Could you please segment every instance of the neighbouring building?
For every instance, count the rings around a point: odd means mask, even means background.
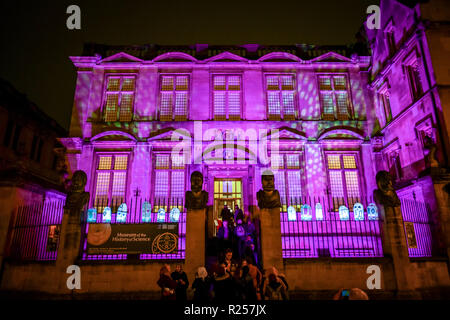
[[[116,46],[86,44],[82,55],[70,57],[76,69],[77,77],[69,136],[59,139],[66,149],[70,171],[81,170],[87,174],[86,190],[90,193],[89,208],[95,208],[99,214],[107,207],[112,209],[113,221],[120,204],[126,203],[130,209],[126,221],[130,223],[142,223],[142,204],[151,203],[151,221],[170,221],[169,212],[175,207],[181,209],[179,252],[173,255],[140,255],[138,264],[125,265],[126,255],[89,256],[81,247],[80,260],[89,278],[81,293],[121,293],[131,291],[157,291],[156,278],[161,259],[181,261],[186,258],[188,248],[184,248],[185,229],[184,194],[190,187],[189,179],[192,172],[201,171],[204,177],[203,189],[209,193],[207,223],[208,239],[214,238],[223,205],[238,206],[251,216],[257,209],[256,192],[261,189],[261,174],[266,170],[272,170],[281,198],[281,228],[283,267],[293,290],[300,297],[322,297],[341,287],[365,287],[368,265],[380,265],[383,272],[382,289],[371,296],[388,297],[395,289],[395,258],[383,255],[382,215],[371,197],[377,187],[375,176],[381,170],[389,171],[394,179],[394,186],[401,201],[408,260],[405,266],[411,278],[410,289],[424,294],[448,294],[450,285],[448,270],[450,244],[448,194],[445,187],[450,181],[448,173],[450,104],[448,55],[450,48],[448,33],[449,9],[445,1],[432,1],[413,5],[391,0],[381,0],[381,30],[362,30],[368,42],[350,46],[321,46],[307,45],[271,46],[254,44],[230,46],[200,44],[189,46]],[[4,280],[4,288],[13,290],[16,282]],[[129,281],[131,272],[141,281]],[[62,292],[54,286],[46,292]]]

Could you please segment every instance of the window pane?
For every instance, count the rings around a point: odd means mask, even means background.
[[[344,194],[344,193],[342,177],[341,171],[329,171],[330,182],[331,192],[333,198],[342,198],[343,200]]]
[[[169,155],[167,154],[160,154],[156,155],[156,169],[169,169]]]
[[[240,92],[228,92],[228,100],[229,114],[231,115],[240,116],[241,112],[241,105]]]
[[[278,115],[281,113],[280,110],[280,106],[279,93],[277,92],[268,92],[268,104],[269,114]]]
[[[171,120],[172,114],[173,98],[173,94],[172,92],[168,93],[169,92],[163,92],[161,95],[161,103],[160,112],[161,118],[170,118]]]
[[[183,169],[184,167],[184,156],[182,155],[172,155],[172,169]]]
[[[278,76],[269,76],[265,79],[267,79],[267,90],[279,90],[279,80]]]
[[[287,172],[288,176],[289,196],[292,205],[293,204],[300,204],[301,192],[301,181],[300,172],[298,171],[289,171]]]
[[[286,193],[285,176],[284,171],[278,171],[274,173],[275,183],[275,189],[279,191],[280,195],[281,204],[284,205],[286,205]]]
[[[117,119],[117,114],[118,98],[118,94],[108,94],[107,97],[105,112],[105,120],[108,121],[116,121]]]
[[[110,77],[108,79],[107,91],[119,91],[120,89],[120,78],[116,78]]]
[[[135,79],[134,77],[132,78],[124,78],[123,80],[122,91],[134,91],[135,87]]]
[[[161,82],[161,90],[164,91],[172,91],[174,88],[173,77],[169,76],[163,76]]]
[[[118,199],[123,199],[125,198],[126,178],[126,172],[114,172],[113,176],[112,193],[113,198]]]
[[[111,168],[112,160],[112,156],[102,156],[99,158],[99,162],[98,169],[103,170],[110,170]]]
[[[284,114],[287,115],[293,115],[295,114],[294,101],[294,93],[292,92],[285,92],[284,91],[282,92],[283,106]]]
[[[156,171],[155,180],[155,198],[168,198],[168,186],[169,182],[168,177],[168,171]]]
[[[98,199],[102,196],[102,200],[106,196],[107,199],[109,187],[110,173],[108,172],[99,172],[97,173],[96,192],[96,199]]]
[[[172,171],[171,176],[171,198],[184,198],[184,171]]]
[[[226,77],[224,76],[214,76],[214,90],[226,90]]]
[[[300,168],[300,164],[299,157],[298,155],[287,155],[287,168],[289,169],[293,169]]]
[[[177,76],[176,79],[176,88],[177,92],[178,90],[183,91],[187,91],[188,89],[188,76]]]
[[[175,115],[182,116],[186,116],[187,114],[187,92],[177,92],[176,94],[175,111]]]
[[[294,90],[294,77],[292,76],[283,76],[281,77],[282,85],[282,90]]]
[[[284,167],[284,160],[283,155],[271,155],[271,167],[274,169],[283,169]]]
[[[327,156],[328,162],[328,169],[341,169],[340,156],[338,155],[329,155]]]
[[[127,168],[128,156],[126,155],[122,155],[124,156],[116,156],[115,159],[114,169],[117,170],[126,170]]]
[[[335,76],[333,77],[334,83],[334,89],[337,90],[346,90],[346,80],[345,76]]]
[[[240,90],[240,76],[229,76],[228,79],[228,90]]]
[[[132,108],[134,96],[133,94],[123,94],[121,98],[120,115],[120,121],[131,121],[132,119]]]
[[[336,95],[337,103],[338,114],[348,114],[348,103],[347,92],[338,92]]]
[[[347,191],[347,195],[349,199],[349,202],[353,202],[352,203],[356,202],[359,198],[360,194],[357,171],[345,171],[345,175]],[[352,207],[352,205],[348,204]]]
[[[355,157],[353,156],[343,156],[343,160],[344,168],[347,169],[356,169],[356,164]]]
[[[226,110],[225,101],[226,95],[225,97],[225,92],[214,92],[214,115],[222,115],[222,116],[226,115]]]
[[[331,80],[330,77],[326,76],[320,76],[319,79],[319,84],[320,90],[332,90],[331,84]]]
[[[320,94],[323,107],[323,113],[325,114],[334,115],[334,108],[332,94],[328,93],[321,92]]]

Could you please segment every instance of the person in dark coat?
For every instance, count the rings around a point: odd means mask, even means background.
[[[253,278],[252,277],[249,273],[250,269],[248,265],[246,265],[241,268],[240,273],[240,287],[242,296],[242,300],[247,301],[257,301],[257,289],[254,284]]]
[[[239,207],[238,205],[235,205],[234,220],[234,221],[238,222],[236,221],[241,220],[243,221],[244,220],[244,216],[243,212]]]
[[[226,302],[231,300],[234,295],[234,290],[233,281],[229,273],[225,272],[225,265],[221,264],[219,268],[218,273],[213,281],[214,299],[215,302]]]
[[[210,300],[210,293],[211,281],[205,268],[206,267],[199,267],[196,273],[194,282],[192,284],[192,288],[194,291],[194,299],[192,300],[199,302],[209,302]]]
[[[177,282],[172,279],[171,277],[170,270],[170,266],[166,264],[161,268],[160,273],[160,277],[158,281],[157,282],[158,285],[161,289],[161,300],[176,300],[176,292]]]
[[[232,243],[233,233],[232,229],[228,220],[224,220],[221,227],[219,229],[217,236],[219,243],[219,251],[223,251],[228,248],[232,247]]]
[[[221,215],[222,221],[226,221],[230,222],[232,221],[233,215],[230,209],[229,209],[227,205],[224,205],[224,207],[221,212]]]
[[[171,274],[172,279],[177,282],[176,291],[176,300],[179,301],[187,301],[187,294],[186,292],[189,285],[189,282],[186,274],[182,269],[182,267],[179,263],[176,267],[175,271]]]
[[[265,288],[264,296],[269,300],[286,300],[288,299],[286,289],[283,282],[274,274],[273,273],[269,275],[268,280],[268,284]]]

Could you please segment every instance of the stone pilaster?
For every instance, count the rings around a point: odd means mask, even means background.
[[[280,208],[275,208],[273,209],[260,209],[258,212],[258,217],[260,221],[261,249],[262,257],[262,265],[264,269],[274,266],[280,271],[284,269],[283,265],[282,252],[281,232],[280,213]]]
[[[205,266],[205,222],[207,211],[207,209],[188,209],[186,217],[186,240],[185,263],[185,267],[184,269],[189,279],[193,279],[193,277],[198,267]]]

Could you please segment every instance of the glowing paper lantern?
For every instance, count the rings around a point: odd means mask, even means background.
[[[378,220],[378,211],[377,207],[374,203],[370,203],[367,208],[368,218],[368,220]]]
[[[317,220],[323,220],[323,212],[322,205],[320,203],[316,203],[315,208],[316,221]]]
[[[340,220],[349,220],[349,209],[345,206],[340,206],[339,209],[339,214]]]
[[[148,202],[144,202],[141,209],[142,213],[142,222],[151,222],[151,204]]]
[[[87,212],[87,222],[90,223],[95,223],[97,219],[97,209],[95,208],[89,208]]]
[[[116,222],[126,222],[127,211],[127,207],[126,203],[122,203],[119,207],[117,211]]]
[[[306,204],[301,206],[301,220],[304,221],[311,221],[312,219],[312,210],[310,205]]]
[[[165,222],[165,217],[166,213],[164,209],[165,208],[161,208],[158,210],[157,217],[157,222]]]
[[[111,208],[109,207],[105,207],[103,211],[102,218],[102,222],[105,223],[110,223],[111,221]]]
[[[288,221],[295,221],[297,220],[297,216],[295,208],[291,206],[290,205],[287,209],[288,217]]]
[[[353,207],[354,219],[355,220],[360,221],[364,220],[364,208],[362,204],[360,203],[355,203]]]
[[[170,221],[173,222],[178,222],[179,220],[180,215],[180,211],[177,207],[173,208],[170,212]]]

